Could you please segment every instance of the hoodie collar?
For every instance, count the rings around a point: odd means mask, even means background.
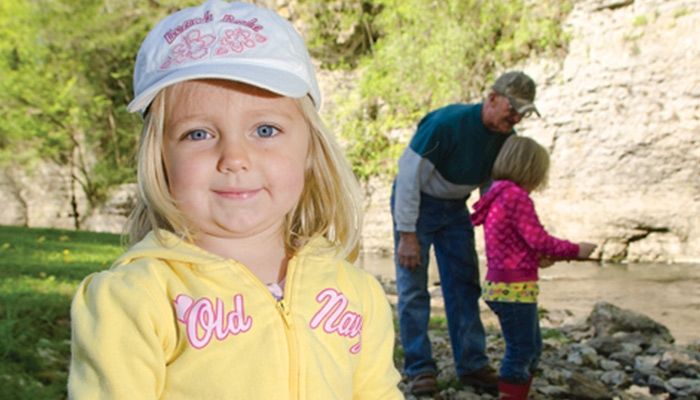
[[[511,181],[505,180],[496,180],[492,185],[488,191],[473,205],[474,211],[471,216],[472,221],[474,225],[480,225],[484,223],[491,207],[495,200],[499,195],[505,191],[515,189],[523,190],[518,185]]]
[[[140,258],[151,258],[192,264],[195,269],[213,269],[223,267],[225,263],[233,261],[207,251],[192,243],[188,242],[172,232],[161,230],[157,234],[153,231],[149,232],[143,239],[132,247],[116,261],[115,265],[128,263]],[[331,250],[335,247],[323,236],[315,236],[308,241],[297,253],[293,258],[304,256],[326,250]]]

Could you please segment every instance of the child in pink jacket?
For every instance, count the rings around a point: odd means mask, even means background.
[[[506,348],[499,372],[499,399],[526,399],[532,379],[532,375],[541,354],[542,344],[537,308],[538,284],[538,270],[540,266],[551,265],[551,259],[563,260],[587,258],[596,246],[589,243],[574,243],[554,237],[548,234],[539,221],[529,193],[543,186],[546,181],[549,165],[549,157],[546,149],[530,138],[512,135],[504,144],[495,162],[492,173],[494,182],[490,189],[474,206],[472,221],[475,226],[484,225],[487,262],[488,269],[483,287],[482,297],[498,317],[506,344]]]

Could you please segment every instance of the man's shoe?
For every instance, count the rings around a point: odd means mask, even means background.
[[[418,396],[425,395],[432,395],[438,391],[437,379],[435,374],[431,372],[416,375],[415,377],[409,378],[410,386],[410,392],[414,395]]]
[[[467,374],[460,376],[460,380],[462,384],[483,389],[484,390],[491,393],[497,393],[498,387],[498,377],[496,371],[488,365],[486,366]]]

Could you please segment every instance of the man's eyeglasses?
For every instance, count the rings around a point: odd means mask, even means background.
[[[513,117],[520,116],[521,120],[527,118],[533,114],[533,110],[528,110],[522,113],[519,113],[515,108],[512,103],[511,99],[506,95],[500,95],[503,96],[507,101],[509,114],[511,114],[509,116]]]

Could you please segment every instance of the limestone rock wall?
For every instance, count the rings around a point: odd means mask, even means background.
[[[83,191],[77,183],[71,182],[69,169],[49,163],[39,163],[30,172],[14,167],[3,168],[0,172],[0,204],[4,205],[0,213],[0,225],[19,225],[33,227],[49,227],[67,229],[75,229],[77,221],[81,229],[91,231],[121,233],[135,201],[136,191],[136,184],[127,184],[112,188],[105,203],[95,209],[90,209]]]
[[[535,197],[543,220],[557,234],[579,240],[593,240],[601,245],[604,258],[652,261],[685,261],[700,259],[700,90],[700,2],[681,0],[637,0],[633,1],[579,1],[570,16],[567,27],[572,36],[568,55],[559,68],[544,67],[542,63],[530,67],[541,86],[538,103],[544,117],[524,124],[521,133],[534,137],[549,147],[553,160],[550,187]]]
[[[71,203],[73,188],[79,215],[85,208],[84,194],[79,187],[71,187],[70,176],[68,170],[49,163],[37,164],[29,171],[13,166],[7,167],[0,170],[0,202],[3,206],[0,212],[0,224],[7,225],[21,225],[35,227],[50,227],[70,229],[75,228],[73,207]]]

